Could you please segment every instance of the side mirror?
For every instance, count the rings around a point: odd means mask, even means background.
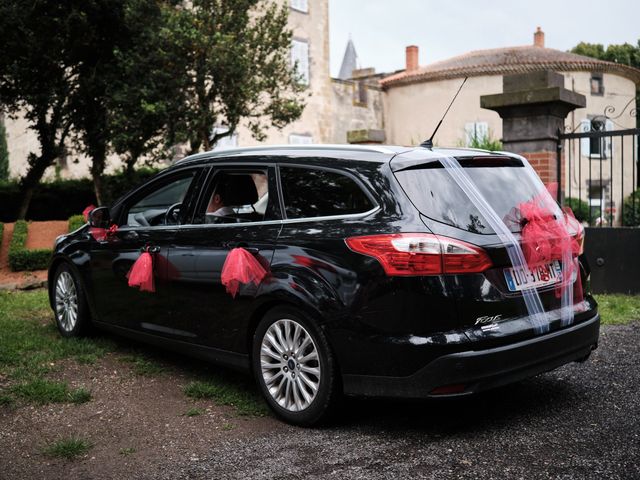
[[[91,227],[104,228],[109,228],[111,222],[111,218],[110,213],[108,207],[99,207],[92,210],[89,215],[89,224]]]

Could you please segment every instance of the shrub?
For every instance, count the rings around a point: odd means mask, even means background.
[[[25,271],[42,270],[47,269],[52,252],[50,249],[39,249],[27,250],[26,243],[28,231],[28,224],[24,221],[17,221],[14,226],[12,238],[9,246],[8,261],[11,270],[16,271]]]
[[[483,136],[477,135],[473,135],[469,144],[469,148],[485,150],[492,151],[500,151],[504,148],[500,140],[495,139],[489,134]]]
[[[622,226],[640,226],[640,189],[636,190],[625,199],[623,203],[623,211]]]
[[[570,197],[564,198],[564,205],[570,207],[574,214],[576,219],[581,222],[589,221],[589,205],[584,201],[578,198]]]
[[[80,228],[85,225],[86,222],[84,217],[81,213],[80,215],[72,215],[68,220],[68,232],[72,232]]]

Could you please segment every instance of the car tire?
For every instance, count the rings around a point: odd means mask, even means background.
[[[77,337],[86,336],[91,330],[91,317],[87,302],[83,285],[75,271],[67,263],[62,263],[57,268],[55,273],[53,286],[51,291],[53,307],[56,324],[61,335],[65,337]]]
[[[253,336],[252,363],[254,375],[263,395],[269,406],[279,417],[292,424],[302,426],[310,426],[323,423],[329,418],[341,396],[340,384],[336,362],[326,336],[307,315],[298,309],[291,307],[278,307],[268,312],[260,322]]]

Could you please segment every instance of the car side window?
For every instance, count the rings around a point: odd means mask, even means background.
[[[372,209],[375,206],[359,185],[349,176],[332,171],[302,167],[280,166],[280,175],[287,219],[309,218],[363,213]]]
[[[269,181],[267,169],[246,169],[218,168],[213,173],[203,194],[203,201],[199,206],[194,219],[194,223],[200,224],[260,222],[270,219],[271,204],[269,194]]]
[[[124,226],[140,226],[149,227],[178,224],[180,219],[180,210],[196,173],[194,169],[181,175],[174,176],[164,181],[160,181],[149,190],[144,193],[142,197],[135,199],[133,204],[129,207],[124,216]]]

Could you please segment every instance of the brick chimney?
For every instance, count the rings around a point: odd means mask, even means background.
[[[543,31],[542,32],[541,27],[538,26],[536,31],[534,34],[534,46],[544,48],[545,44],[545,35]]]
[[[419,53],[418,46],[411,45],[406,47],[406,71],[413,71],[418,69],[419,63]]]

